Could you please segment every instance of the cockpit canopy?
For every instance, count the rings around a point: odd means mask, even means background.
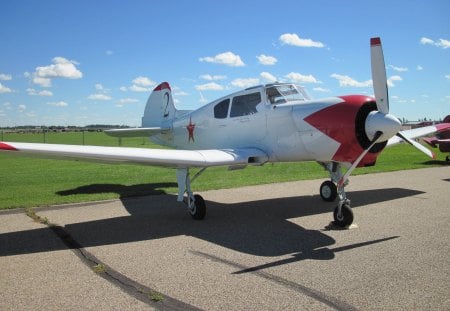
[[[310,98],[303,87],[298,85],[292,84],[268,84],[265,89],[268,101],[271,104],[282,104],[292,102],[310,100]]]

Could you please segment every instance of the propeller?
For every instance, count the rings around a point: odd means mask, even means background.
[[[389,113],[389,103],[387,81],[386,70],[383,53],[381,41],[380,37],[370,38],[371,52],[371,64],[372,78],[375,98],[378,111],[374,111],[369,114],[366,120],[365,128],[368,138],[374,140],[375,134],[382,131],[382,135],[377,139],[380,141],[385,141],[396,135],[421,151],[431,158],[434,158],[434,154],[429,150],[420,144],[408,138],[402,134],[400,121],[394,116]]]
[[[371,46],[371,68],[373,85],[377,108],[381,113],[385,114],[389,114],[389,103],[388,94],[387,79],[384,59],[382,47],[380,37],[371,38],[370,42]]]
[[[372,78],[375,98],[378,111],[373,111],[369,113],[366,119],[365,126],[366,135],[371,141],[370,146],[363,151],[353,163],[342,178],[337,183],[340,188],[344,185],[353,171],[373,146],[378,142],[386,141],[392,137],[397,136],[434,159],[434,154],[429,150],[420,144],[403,135],[401,131],[401,122],[394,116],[389,113],[389,104],[386,71],[381,42],[381,38],[377,37],[370,40],[371,50],[371,64]]]

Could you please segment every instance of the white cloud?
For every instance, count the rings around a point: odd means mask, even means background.
[[[35,76],[33,76],[32,81],[33,83],[38,85],[42,87],[51,87],[51,80],[48,78],[43,78]]]
[[[201,85],[197,85],[195,86],[196,90],[201,91],[210,91],[208,90],[219,91],[224,90],[224,88],[223,86],[218,84],[214,82],[210,82],[210,83],[203,84]]]
[[[288,79],[296,83],[322,83],[321,81],[317,80],[314,76],[310,75],[303,75],[299,73],[292,72],[284,76]]]
[[[52,59],[53,64],[46,66],[36,67],[35,76],[42,78],[62,78],[77,79],[82,78],[82,72],[77,69],[75,65],[78,65],[78,63],[72,60],[68,60],[62,57],[56,57]]]
[[[330,77],[337,79],[339,81],[339,85],[342,87],[368,87],[372,86],[372,80],[368,80],[366,81],[360,82],[348,76],[339,74],[333,73]]]
[[[105,94],[92,94],[88,96],[88,99],[95,100],[100,100],[105,101],[110,100],[113,98]]]
[[[214,75],[204,74],[206,75],[202,75],[198,78],[209,81],[226,80],[224,79],[228,78],[224,75]]]
[[[398,67],[391,65],[388,66],[395,71],[401,72],[405,72],[408,71],[408,68],[404,67]]]
[[[423,70],[423,67],[421,65],[417,65],[416,70],[419,71]]]
[[[107,56],[108,55],[109,56],[114,54],[114,51],[110,50],[106,50],[105,52]]]
[[[129,87],[123,86],[119,88],[123,92],[127,91],[140,92],[151,92],[153,87],[156,83],[147,77],[141,76],[139,76],[132,80],[133,85]]]
[[[117,107],[122,107],[127,104],[130,104],[139,102],[139,100],[131,98],[122,98],[124,99],[119,99],[116,104]]]
[[[246,88],[254,86],[260,83],[259,79],[257,78],[240,78],[233,80],[231,83],[233,86],[241,88]]]
[[[26,105],[20,104],[22,105],[18,105],[18,111],[21,113],[25,111],[26,109]]]
[[[68,103],[67,103],[63,101],[58,101],[60,102],[48,102],[47,105],[58,107],[64,107],[68,106]]]
[[[300,38],[297,34],[293,33],[285,33],[280,36],[279,39],[280,40],[282,44],[284,44],[301,47],[311,47],[322,48],[326,46],[321,42],[317,42],[310,39],[306,39]]]
[[[182,90],[178,91],[172,94],[175,96],[186,96],[190,95],[190,94],[184,91],[180,91]]]
[[[208,101],[203,95],[201,92],[199,92],[200,96],[200,100],[198,101],[202,104],[204,104],[208,103]]]
[[[53,93],[51,91],[45,90],[39,91],[39,92],[32,88],[29,88],[25,91],[27,91],[28,95],[37,96],[53,96]]]
[[[95,85],[95,89],[99,91],[105,90],[104,89],[104,88],[102,84],[98,83],[96,84]]]
[[[325,88],[320,87],[317,87],[313,88],[313,91],[319,92],[323,92],[326,93],[330,92],[330,90]]]
[[[11,80],[12,80],[12,76],[8,74],[6,74],[0,73],[0,80],[6,81]]]
[[[222,64],[230,66],[235,67],[245,66],[244,62],[241,60],[240,56],[235,54],[232,52],[228,51],[217,55],[213,57],[207,56],[209,57],[205,57],[199,58],[199,61],[204,62],[208,62],[213,63]]]
[[[424,45],[432,45],[445,49],[450,48],[450,41],[445,39],[438,39],[437,41],[424,37],[423,36],[420,40],[420,43]]]
[[[140,76],[131,81],[134,83],[132,84],[138,85],[144,87],[154,86],[156,83],[147,77],[141,76]]]
[[[31,79],[33,83],[41,86],[42,87],[51,87],[51,79],[56,78],[81,79],[83,75],[81,71],[76,68],[77,62],[72,60],[68,60],[62,57],[56,57],[52,59],[53,64],[46,66],[42,66],[36,67],[35,72],[31,74],[25,71],[24,76]]]
[[[129,87],[128,88],[129,91],[138,92],[151,92],[152,90],[151,88],[147,88],[142,86],[136,85],[135,84]]]
[[[0,94],[3,93],[9,93],[13,91],[9,88],[5,86],[0,83]]]
[[[262,54],[258,56],[256,56],[260,64],[265,65],[274,65],[276,64],[278,60],[274,57],[273,56],[269,56]]]
[[[260,75],[261,79],[267,83],[272,83],[277,82],[277,78],[268,72],[261,72]]]
[[[4,106],[6,110],[11,110],[11,103],[10,102],[6,102],[2,105]]]
[[[396,75],[397,76],[392,76],[387,79],[387,83],[388,87],[395,87],[394,81],[401,81],[403,80],[400,76]]]
[[[447,79],[450,79],[450,74],[449,74],[445,76]]]

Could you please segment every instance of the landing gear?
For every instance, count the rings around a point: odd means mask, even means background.
[[[189,172],[189,168],[178,168],[177,171],[178,193],[177,201],[185,203],[189,212],[193,219],[197,220],[201,220],[205,218],[206,212],[206,205],[204,199],[199,195],[194,195],[192,191],[190,186],[193,181],[199,176],[203,173],[206,168],[202,168],[194,177],[190,178]]]
[[[320,195],[323,200],[329,202],[334,202],[338,196],[339,200],[338,204],[334,210],[333,215],[335,225],[341,227],[346,227],[351,225],[354,218],[352,208],[351,210],[350,200],[346,198],[345,187],[349,182],[345,179],[344,181],[344,175],[342,174],[341,165],[336,162],[330,162],[326,163],[319,163],[330,173],[331,180],[322,183],[320,189]]]
[[[194,200],[188,203],[187,204],[187,205],[189,212],[193,219],[198,220],[203,220],[206,214],[206,205],[204,200],[202,196],[198,195],[194,195]]]
[[[346,203],[345,203],[341,206],[341,210],[339,214],[339,206],[336,207],[333,213],[334,220],[334,224],[340,227],[346,227],[351,225],[354,219],[353,212],[350,206]]]
[[[335,184],[331,181],[326,181],[322,183],[320,187],[320,195],[323,200],[328,202],[332,202],[336,199],[337,195],[337,188]]]

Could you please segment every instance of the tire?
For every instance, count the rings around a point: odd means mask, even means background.
[[[326,181],[322,183],[320,187],[320,195],[323,200],[329,202],[334,202],[337,196],[337,188],[335,184],[331,181]]]
[[[353,212],[351,208],[348,204],[344,204],[342,207],[342,216],[340,220],[338,217],[338,207],[336,207],[333,213],[334,220],[334,224],[340,227],[346,227],[351,225],[353,221],[354,217]]]
[[[201,220],[205,218],[206,212],[206,205],[204,199],[199,195],[194,195],[195,202],[194,203],[194,208],[190,210],[189,211],[193,219],[197,220]]]

